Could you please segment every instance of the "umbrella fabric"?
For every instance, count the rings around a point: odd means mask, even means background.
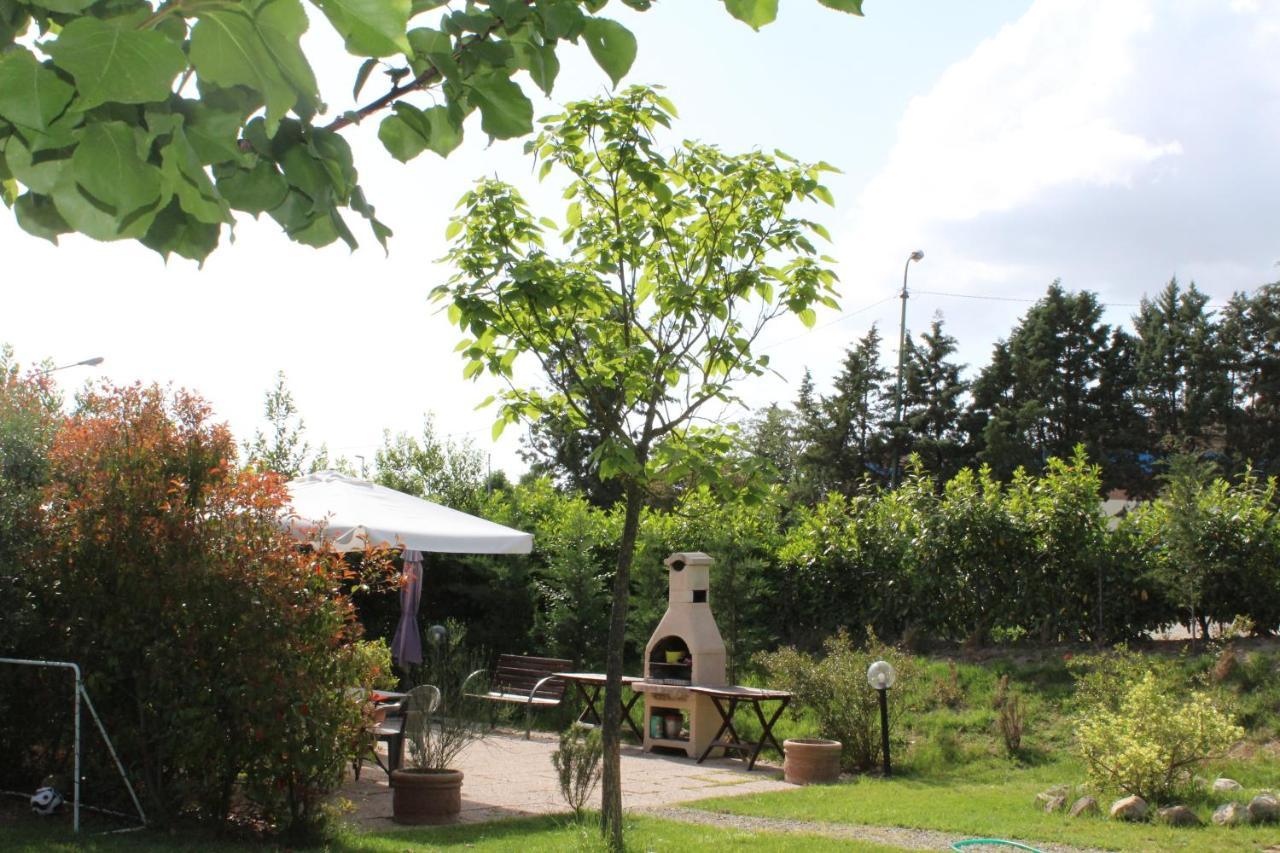
[[[281,519],[295,537],[304,542],[318,542],[321,534],[340,551],[357,551],[367,547],[398,547],[426,552],[476,554],[526,554],[532,550],[532,535],[388,488],[333,471],[322,471],[292,480],[287,485],[291,498],[292,514]]]
[[[422,663],[420,635],[417,622],[422,586],[423,556],[420,551],[410,549],[403,552],[403,579],[400,590],[401,608],[401,616],[391,646],[392,656],[394,660],[403,666]]]

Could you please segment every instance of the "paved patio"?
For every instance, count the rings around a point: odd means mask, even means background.
[[[520,733],[498,730],[467,748],[458,764],[464,775],[462,812],[456,822],[469,823],[569,811],[560,795],[550,757],[557,745],[557,735],[537,732],[527,742]],[[703,798],[794,789],[782,780],[780,769],[761,762],[749,773],[741,759],[711,758],[701,765],[682,755],[644,753],[638,746],[623,746],[621,760],[624,805],[628,810],[649,809]],[[349,778],[341,793],[355,804],[354,823],[364,830],[382,830],[400,827],[391,820],[392,798],[385,773],[371,762],[366,762],[359,781]],[[598,809],[600,793],[597,788],[592,806]]]

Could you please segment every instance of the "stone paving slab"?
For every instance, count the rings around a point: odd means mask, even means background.
[[[556,734],[536,733],[526,742],[522,732],[497,731],[467,747],[459,759],[458,768],[464,773],[462,812],[454,822],[475,823],[526,816],[569,812],[560,795],[550,756],[559,743]],[[637,746],[623,745],[621,756],[624,807],[629,810],[654,809],[703,798],[794,789],[782,780],[780,768],[760,762],[749,773],[741,759],[711,758],[700,765],[684,755],[645,753]],[[365,831],[401,828],[391,820],[391,793],[385,772],[371,762],[365,762],[359,781],[349,777],[340,794],[354,803],[353,823]],[[601,796],[597,788],[592,806],[598,809]]]

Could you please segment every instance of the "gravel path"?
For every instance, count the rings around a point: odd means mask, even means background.
[[[950,844],[963,836],[952,833],[908,828],[837,824],[719,813],[676,807],[659,807],[642,810],[644,814],[681,822],[754,832],[803,833],[844,840],[855,840],[883,844],[909,850],[950,850]],[[1033,846],[1047,853],[1103,853],[1103,851],[1011,838]],[[985,849],[993,851],[1003,849],[994,846]]]

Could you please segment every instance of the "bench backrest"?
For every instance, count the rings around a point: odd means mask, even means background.
[[[539,681],[554,673],[569,671],[572,665],[571,660],[504,654],[499,656],[494,675],[493,689],[503,692],[516,693],[527,695]],[[553,679],[543,684],[534,696],[538,698],[561,700],[566,686],[562,679]]]

